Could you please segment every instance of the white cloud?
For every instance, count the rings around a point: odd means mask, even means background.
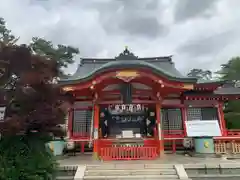
[[[8,26],[16,36],[21,36],[21,43],[28,43],[32,36],[37,36],[44,37],[56,43],[70,44],[79,47],[82,56],[94,57],[98,56],[113,57],[119,54],[127,44],[137,56],[157,56],[174,55],[174,60],[178,68],[184,71],[189,69],[198,67],[216,69],[223,63],[233,56],[239,55],[240,39],[239,33],[240,27],[240,21],[239,0],[219,0],[212,4],[206,3],[201,5],[201,9],[192,3],[191,6],[181,6],[181,11],[179,11],[177,0],[169,1],[164,0],[160,1],[156,0],[141,1],[129,0],[104,0],[106,1],[89,0],[2,0],[0,8],[0,16],[6,19]],[[69,67],[68,72],[73,72],[76,68],[76,64]],[[183,15],[183,13],[191,8],[191,13]],[[177,11],[181,18],[176,18]],[[209,52],[203,50],[197,48],[205,48]],[[193,52],[199,52],[196,57]],[[195,0],[185,0],[185,2],[190,1]],[[196,7],[196,13],[193,12]]]

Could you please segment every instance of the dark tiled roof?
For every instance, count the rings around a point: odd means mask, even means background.
[[[222,85],[212,92],[206,91],[205,92],[199,91],[187,91],[183,94],[188,95],[193,95],[193,96],[197,94],[198,95],[210,96],[215,95],[240,95],[240,87],[235,87],[234,84],[230,83],[227,83],[226,81],[226,83]]]
[[[71,84],[86,80],[92,77],[92,76],[102,72],[106,70],[113,69],[113,68],[118,69],[135,68],[137,69],[146,68],[150,69],[153,73],[161,75],[171,80],[175,80],[185,82],[194,82],[198,81],[194,78],[190,78],[183,75],[176,69],[171,56],[161,57],[139,58],[132,53],[125,49],[123,53],[116,57],[111,59],[88,58],[83,58],[75,74],[68,78],[60,80],[60,84]]]
[[[220,87],[222,88],[218,88],[218,89],[214,91],[214,94],[221,95],[240,95],[240,88],[236,87]]]
[[[205,80],[199,79],[197,82],[197,84],[217,84],[215,83],[220,84],[224,84],[225,82],[225,80],[217,79],[209,80]]]

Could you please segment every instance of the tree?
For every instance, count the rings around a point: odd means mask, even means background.
[[[47,59],[52,59],[56,61],[58,69],[65,68],[70,64],[74,63],[74,61],[73,59],[76,54],[79,54],[79,52],[78,48],[73,47],[60,44],[59,44],[56,46],[53,45],[51,41],[48,41],[42,38],[34,37],[33,36],[32,43],[30,43],[30,47],[33,52],[34,53],[43,56]],[[60,73],[63,74],[63,72],[61,69]]]
[[[226,81],[236,87],[236,86],[239,87],[240,77],[240,57],[233,57],[233,58],[229,60],[226,64],[222,64],[221,67],[221,68],[217,73],[219,74],[221,79]],[[240,125],[239,121],[240,115],[240,101],[238,100],[232,100],[225,103],[225,110],[224,110],[226,122],[227,122],[227,127],[233,129],[240,129]]]
[[[16,45],[16,39],[6,27],[5,22],[1,18],[0,25],[0,105],[6,107],[6,113],[3,121],[0,121],[0,131],[1,135],[0,144],[0,179],[5,180],[9,179],[16,180],[31,180],[50,179],[57,168],[55,160],[50,152],[46,150],[45,144],[47,139],[41,137],[49,132],[59,132],[55,125],[63,123],[67,108],[71,105],[72,99],[71,95],[64,92],[52,81],[59,75],[60,67],[59,62],[55,59],[57,56],[46,57],[46,54],[34,53],[30,46],[26,45]],[[65,54],[61,51],[62,55]]]
[[[212,72],[209,70],[196,69],[192,69],[187,75],[189,77],[198,78],[196,79],[203,80],[211,80],[212,78]]]
[[[10,179],[15,180],[31,180],[50,179],[57,170],[57,164],[51,153],[47,150],[45,145],[46,139],[41,137],[49,132],[56,132],[56,126],[64,122],[65,112],[72,101],[71,96],[61,91],[61,90],[57,85],[52,83],[54,78],[58,75],[58,69],[57,62],[51,59],[47,59],[41,56],[31,54],[31,50],[25,45],[18,46],[16,45],[2,45],[0,49],[0,59],[3,60],[6,71],[9,75],[4,75],[7,83],[1,89],[1,95],[5,97],[0,103],[6,107],[6,115],[3,122],[0,122],[0,131],[1,135],[0,144],[0,179],[5,180]],[[15,83],[9,83],[11,79]]]
[[[7,29],[5,20],[4,19],[0,17],[0,40],[1,44],[3,43],[5,45],[11,45],[15,44],[18,40],[18,38],[17,38],[12,34],[11,30]]]
[[[221,77],[224,80],[228,80],[226,81],[231,82],[235,84],[236,86],[239,83],[240,79],[240,57],[233,57],[233,58],[229,60],[226,64],[222,64],[221,67],[221,69],[217,72]]]
[[[59,107],[62,107],[62,103],[71,96],[64,94],[57,85],[52,83],[52,79],[58,75],[58,67],[56,61],[52,60],[46,60],[45,58],[38,55],[32,55],[30,50],[25,46],[8,46],[0,50],[0,56],[8,60],[9,62],[7,69],[11,72],[10,80],[14,75],[15,79],[15,83],[8,86],[4,90],[7,108],[6,117],[4,123],[1,123],[1,133],[7,134],[28,133],[35,130],[41,132],[45,132],[49,131],[64,120],[64,111]]]

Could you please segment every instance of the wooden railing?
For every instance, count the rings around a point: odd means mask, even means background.
[[[174,138],[172,139],[177,138],[175,139],[180,138],[184,138],[185,134],[184,130],[163,130],[163,133],[164,139],[169,138]]]
[[[102,160],[148,160],[157,158],[158,154],[157,151],[157,147],[108,147],[104,148],[101,148],[100,151],[100,156]]]
[[[240,129],[229,129],[231,130],[226,130],[226,135],[228,136],[235,137],[237,137],[235,136],[240,137]]]
[[[85,140],[83,141],[90,140],[90,136],[89,133],[81,132],[73,132],[71,139],[76,140],[80,140],[78,141]]]

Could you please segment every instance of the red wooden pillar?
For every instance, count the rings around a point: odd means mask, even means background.
[[[81,143],[81,153],[84,153],[85,151],[85,142],[83,140]]]
[[[98,137],[99,121],[99,106],[98,104],[94,104],[94,109],[93,107],[94,115],[94,126],[93,137],[94,135],[93,142],[93,157],[96,159],[98,159],[99,147],[98,141]]]
[[[73,115],[74,111],[73,113],[74,109],[72,108],[70,108],[68,112],[68,134],[69,138],[72,138],[73,136]]]
[[[226,123],[224,117],[223,106],[223,102],[219,102],[217,108],[218,106],[218,117],[221,130],[223,136],[226,136],[227,134]]]
[[[160,156],[164,154],[164,138],[162,133],[161,124],[161,106],[159,102],[156,104],[156,111],[157,127],[158,134],[159,148],[159,152]]]
[[[185,107],[181,107],[182,120],[184,133],[185,138],[187,135],[186,127],[187,115],[187,108]]]

